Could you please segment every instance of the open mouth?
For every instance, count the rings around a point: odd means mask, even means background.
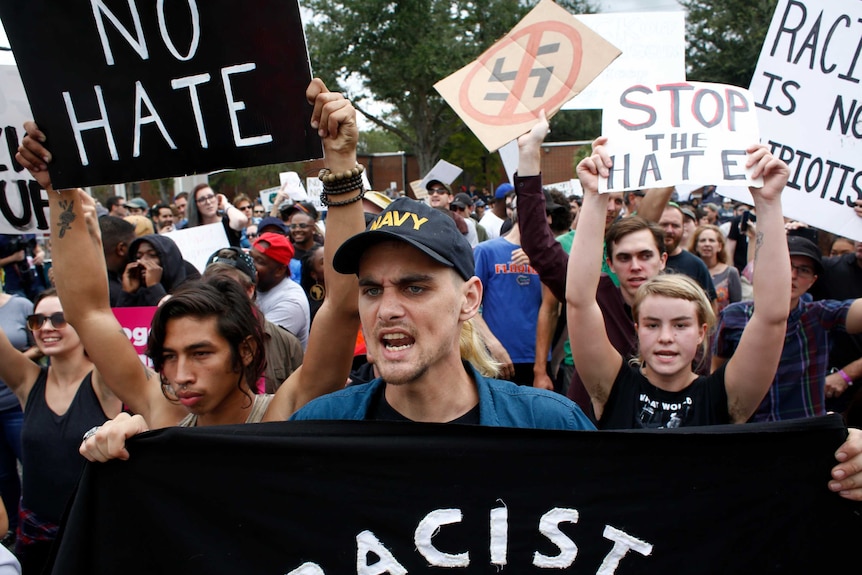
[[[381,338],[381,340],[386,349],[390,351],[401,351],[410,348],[414,344],[415,339],[405,334],[384,334]]]

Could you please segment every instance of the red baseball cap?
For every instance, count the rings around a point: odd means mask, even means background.
[[[288,265],[295,252],[293,245],[287,237],[276,233],[267,232],[260,235],[254,242],[252,246],[255,250],[281,264]]]

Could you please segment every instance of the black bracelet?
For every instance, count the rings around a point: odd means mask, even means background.
[[[360,174],[347,179],[342,180],[337,183],[332,184],[324,182],[323,189],[325,193],[336,195],[341,193],[345,193],[354,190],[359,189],[363,187],[363,181]]]
[[[359,194],[353,197],[349,198],[345,200],[337,201],[330,201],[327,193],[321,193],[321,203],[328,207],[336,207],[348,205],[355,202],[359,201],[364,198],[365,193],[364,189],[361,189]]]

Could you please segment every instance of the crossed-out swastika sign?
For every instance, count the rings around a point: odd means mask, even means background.
[[[560,106],[571,97],[570,93],[580,71],[582,52],[581,36],[575,28],[565,23],[554,22],[534,24],[504,38],[485,53],[473,66],[460,90],[459,97],[460,105],[468,115],[489,125],[504,125],[514,122],[527,122],[535,119],[540,109],[551,109]],[[560,78],[553,74],[560,57],[567,57],[572,63],[565,78]],[[493,61],[491,74],[486,70]]]
[[[488,149],[493,151],[529,130],[537,119],[539,111],[543,109],[549,117],[583,89],[619,55],[619,51],[551,0],[545,0],[538,5],[511,31],[472,63],[437,83],[435,87]]]

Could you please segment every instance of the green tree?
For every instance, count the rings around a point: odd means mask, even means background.
[[[355,0],[338,2],[330,0],[308,0],[304,5],[314,14],[306,30],[314,72],[332,87],[348,94],[358,110],[377,126],[396,135],[401,140],[403,149],[414,151],[423,174],[433,166],[450,136],[467,129],[433,87],[435,83],[472,61],[495,41],[507,33],[535,3],[516,0],[484,0],[464,1],[410,0],[398,2],[389,0]],[[587,0],[568,0],[559,3],[574,13],[592,9]],[[383,107],[383,112],[375,112],[366,105],[372,101]]]
[[[772,16],[778,0],[679,0],[688,11],[686,28],[688,41],[687,58],[687,76],[689,80],[725,83],[747,88],[750,84]]]

